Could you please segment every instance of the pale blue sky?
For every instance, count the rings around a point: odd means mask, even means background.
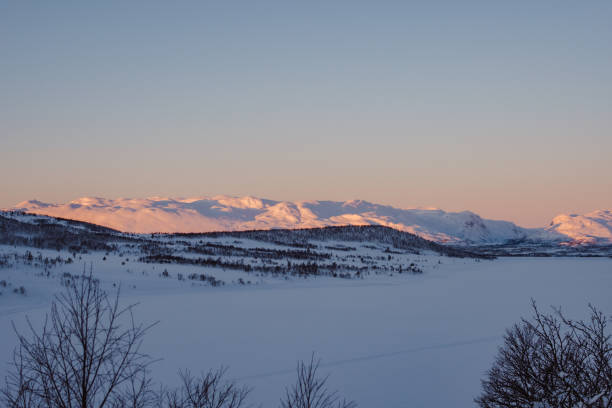
[[[274,199],[361,199],[403,207],[436,206],[448,210],[472,210],[486,217],[509,219],[526,226],[544,225],[558,212],[584,212],[612,205],[612,1],[357,2],[246,2],[156,2],[0,1],[0,190],[0,208],[28,199],[62,202],[86,195],[110,197],[181,196],[248,194]]]

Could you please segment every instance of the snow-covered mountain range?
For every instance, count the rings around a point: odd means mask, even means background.
[[[484,219],[471,212],[448,212],[438,209],[403,209],[357,200],[341,202],[333,201],[274,201],[247,196],[243,197],[216,196],[211,198],[195,198],[181,199],[154,197],[143,199],[109,199],[85,197],[63,204],[51,204],[33,200],[20,203],[11,209],[32,213],[85,221],[127,232],[143,233],[164,232],[200,232],[284,228],[308,228],[347,225],[381,225],[412,233],[436,242],[449,243],[503,243],[514,240],[528,240],[591,243],[612,243],[612,212],[600,211],[581,216],[573,215],[556,216],[549,227],[538,229],[522,228],[511,222]]]

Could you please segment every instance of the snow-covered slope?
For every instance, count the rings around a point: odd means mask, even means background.
[[[167,198],[125,199],[81,198],[65,204],[49,204],[33,200],[20,203],[11,209],[33,213],[85,221],[127,232],[147,233],[158,232],[199,232],[283,228],[305,228],[346,225],[382,225],[412,233],[433,241],[451,243],[500,243],[544,234],[547,238],[559,238],[556,231],[531,230],[519,227],[510,222],[487,220],[469,211],[453,213],[435,209],[402,209],[356,200],[343,202],[329,201],[304,201],[296,202],[267,200],[251,197],[216,196],[212,198],[200,198],[178,199]]]
[[[524,239],[540,241],[570,242],[574,244],[612,244],[612,210],[601,210],[582,215],[560,215],[554,218],[549,227],[536,229],[522,228],[510,222],[484,219],[472,212],[448,212],[438,209],[403,209],[356,200],[342,202],[332,201],[274,201],[247,196],[243,197],[218,196],[210,198],[196,198],[180,199],[155,197],[143,199],[109,199],[85,197],[63,204],[51,204],[33,200],[20,203],[10,209],[38,214],[84,221],[128,232],[146,233],[161,232],[193,232],[228,231],[281,228],[310,228],[346,225],[381,225],[412,233],[436,242],[455,243],[491,244]]]
[[[608,244],[612,243],[612,211],[608,210],[599,210],[583,215],[578,215],[574,214],[566,215],[564,214],[556,216],[546,230],[560,234],[569,238],[575,243],[592,244]]]

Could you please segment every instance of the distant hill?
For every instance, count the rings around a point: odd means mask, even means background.
[[[382,226],[346,226],[303,229],[283,229],[201,233],[195,234],[143,234],[123,233],[115,230],[89,223],[18,212],[0,212],[0,245],[5,245],[70,251],[79,253],[91,250],[98,251],[116,251],[123,243],[146,250],[171,246],[175,242],[182,242],[186,239],[190,240],[227,238],[234,239],[247,239],[276,245],[303,248],[307,250],[315,247],[312,242],[331,242],[326,248],[342,252],[349,248],[344,243],[355,243],[376,244],[385,248],[391,254],[395,249],[417,254],[423,251],[431,251],[439,255],[462,258],[467,257],[478,258],[487,257],[465,249],[441,245],[409,233]],[[171,253],[170,249],[161,252]],[[340,246],[334,242],[343,242]]]
[[[612,211],[608,210],[599,210],[583,215],[572,214],[568,215],[559,215],[554,218],[547,230],[569,238],[575,244],[612,244]]]

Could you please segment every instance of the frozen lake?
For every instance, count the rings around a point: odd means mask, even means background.
[[[313,351],[322,361],[321,373],[330,374],[329,385],[362,407],[472,407],[474,397],[479,393],[481,377],[491,364],[505,329],[524,316],[530,316],[530,299],[534,298],[542,310],[549,311],[549,305],[561,306],[568,316],[578,318],[586,317],[589,302],[612,315],[612,258],[520,258],[478,262],[457,260],[419,276],[399,276],[359,281],[313,279],[306,282],[243,288],[208,288],[200,290],[145,291],[125,295],[125,300],[142,302],[136,310],[136,318],[145,321],[160,320],[145,340],[145,350],[162,360],[154,365],[154,378],[169,383],[176,382],[176,372],[183,367],[198,372],[223,365],[229,367],[229,375],[254,388],[250,401],[265,407],[277,406],[285,386],[293,383],[295,363],[299,359],[308,359]],[[5,307],[0,315],[0,359],[8,362],[15,340],[10,327],[11,320],[22,322],[26,313]],[[47,309],[43,307],[30,309],[27,313],[36,323]]]

